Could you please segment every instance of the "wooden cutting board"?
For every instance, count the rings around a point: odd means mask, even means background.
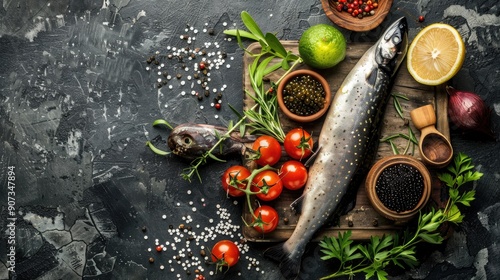
[[[433,104],[437,115],[437,129],[449,138],[449,130],[447,114],[447,98],[444,88],[427,86],[417,83],[409,74],[406,68],[406,60],[401,66],[396,78],[392,91],[408,97],[408,101],[399,98],[406,121],[400,118],[394,108],[392,96],[389,101],[385,113],[381,134],[381,138],[398,133],[408,134],[408,125],[419,139],[420,133],[413,125],[410,118],[409,112],[418,107],[429,104]],[[316,234],[316,241],[324,236],[337,236],[338,232],[352,230],[352,238],[356,240],[368,239],[373,235],[389,234],[402,229],[402,225],[397,225],[377,213],[372,207],[366,195],[363,183],[358,190],[355,207],[345,215],[340,217],[339,225],[333,226],[326,226]],[[299,217],[290,208],[290,204],[301,195],[302,191],[291,191],[284,189],[282,194],[276,201],[263,203],[275,207],[280,217],[279,225],[275,231],[264,236],[250,227],[244,227],[243,234],[249,241],[260,242],[273,242],[286,240],[292,233]],[[329,83],[332,93],[336,93],[344,79],[364,53],[374,43],[349,43],[347,49],[346,59],[333,68],[326,70],[314,70],[323,75]],[[324,117],[312,123],[305,124],[293,122],[280,113],[280,119],[285,132],[294,127],[302,127],[311,133],[316,141],[322,127]],[[429,203],[439,206],[443,205],[441,183],[433,176],[433,190]],[[253,92],[250,84],[247,69],[254,59],[246,53],[243,60],[243,83],[246,90]],[[389,143],[380,143],[376,160],[394,154]],[[285,48],[298,54],[298,41],[281,41]],[[407,145],[407,139],[399,138],[393,141],[402,153]],[[284,71],[280,69],[267,77],[269,81],[276,81],[283,75]],[[249,109],[256,103],[245,94],[244,99],[244,110]],[[257,53],[261,50],[259,43],[254,43],[248,47],[249,52]],[[247,221],[251,221],[251,214],[246,204],[243,210],[243,218]],[[414,150],[410,148],[409,153],[420,159],[417,145]],[[281,161],[276,166],[289,159],[284,151]],[[302,65],[296,69],[309,67]],[[434,170],[430,170],[434,176]]]

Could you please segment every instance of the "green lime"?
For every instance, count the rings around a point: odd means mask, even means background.
[[[331,68],[339,63],[345,58],[346,50],[346,41],[342,33],[337,29],[332,26],[325,24],[318,24],[310,27],[303,33],[299,41],[299,53],[305,64],[311,67],[321,69]]]

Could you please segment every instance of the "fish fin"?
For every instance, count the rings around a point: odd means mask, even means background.
[[[378,75],[378,68],[374,67],[370,73],[369,72],[366,78],[366,82],[373,87],[376,83]]]
[[[264,251],[264,256],[279,263],[279,267],[282,275],[285,279],[296,279],[300,271],[301,262],[301,258],[294,259],[290,257],[290,253],[286,252],[283,246],[285,244],[281,243],[280,244],[273,246],[269,248]]]
[[[321,151],[322,147],[323,146],[319,146],[316,151],[313,152],[304,164],[305,167],[309,167],[309,166],[314,160],[320,151]]]
[[[295,200],[290,204],[290,208],[297,214],[300,214],[302,209],[302,203],[306,194],[302,194],[300,197]]]
[[[341,211],[340,215],[345,215],[352,210],[353,210],[356,204],[356,197],[355,197],[348,202],[347,202]]]

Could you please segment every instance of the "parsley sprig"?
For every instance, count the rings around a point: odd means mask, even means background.
[[[384,269],[389,265],[395,265],[404,269],[408,267],[413,268],[419,263],[416,257],[416,245],[422,242],[434,244],[441,244],[444,239],[437,230],[443,224],[449,222],[457,225],[461,223],[464,217],[458,206],[470,206],[470,202],[475,199],[475,190],[464,190],[459,189],[467,183],[477,181],[482,177],[483,173],[474,170],[471,158],[461,152],[454,157],[454,162],[447,167],[447,172],[439,173],[438,177],[449,189],[449,199],[444,209],[432,209],[427,213],[420,213],[416,227],[413,231],[409,229],[405,230],[402,234],[386,235],[382,237],[372,236],[367,244],[361,244],[353,245],[351,238],[351,231],[339,233],[337,237],[325,237],[320,243],[323,260],[336,259],[341,262],[336,272],[322,278],[329,279],[344,276],[352,277],[357,274],[364,273],[366,278],[376,277],[381,280],[387,279],[388,274]]]

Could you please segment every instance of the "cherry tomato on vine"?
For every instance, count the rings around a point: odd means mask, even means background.
[[[275,199],[279,197],[282,192],[283,188],[283,184],[278,174],[271,170],[264,170],[256,175],[253,179],[251,189],[251,191],[256,192],[261,191],[260,193],[256,194],[257,198],[258,198],[264,201],[270,201]]]
[[[252,224],[255,230],[261,233],[269,233],[275,230],[278,225],[279,221],[279,217],[277,211],[272,207],[267,205],[263,205],[254,210],[254,220]]]
[[[233,241],[229,240],[221,240],[214,245],[211,251],[212,261],[217,265],[217,271],[222,271],[223,267],[227,267],[228,268],[234,266],[238,261],[240,257],[240,252],[238,247]]]
[[[305,166],[300,162],[296,160],[291,160],[284,162],[279,171],[279,175],[282,181],[284,187],[290,190],[297,190],[301,188],[306,184],[308,177],[308,172]]]
[[[246,179],[250,176],[251,172],[247,168],[243,166],[236,165],[230,167],[226,170],[222,176],[222,186],[228,195],[234,197],[239,197],[245,195],[245,193],[239,189],[245,189],[247,184]]]
[[[263,135],[256,139],[252,146],[252,150],[256,151],[256,155],[255,159],[258,165],[262,166],[269,165],[271,166],[275,164],[280,160],[281,156],[281,146],[279,142],[271,136]]]
[[[287,133],[285,137],[284,143],[284,147],[287,154],[294,159],[301,160],[306,158],[310,156],[312,152],[313,146],[313,140],[311,136],[308,132],[301,128],[294,128]]]

